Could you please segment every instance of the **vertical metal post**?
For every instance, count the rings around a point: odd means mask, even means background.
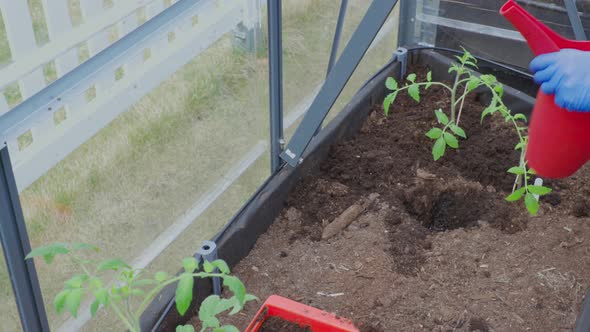
[[[268,16],[268,38],[269,80],[270,110],[270,133],[271,165],[271,172],[274,173],[280,168],[281,162],[280,154],[282,150],[283,138],[283,101],[282,78],[282,23],[281,17],[282,13],[281,4],[281,0],[267,0]]]
[[[25,332],[50,331],[45,311],[38,279],[33,260],[25,261],[25,257],[31,250],[17,189],[7,147],[0,147],[0,238],[11,282],[20,316],[22,327]]]
[[[398,46],[407,46],[413,44],[415,41],[415,27],[416,7],[416,0],[401,0],[400,3],[399,21],[398,38]]]
[[[217,247],[215,242],[211,241],[205,241],[201,247],[197,252],[197,255],[199,255],[205,260],[212,262],[218,259],[217,252]],[[213,290],[214,295],[221,295],[221,278],[217,277],[212,278]]]
[[[343,26],[344,19],[346,14],[348,4],[348,0],[342,0],[341,3],[338,19],[334,35],[329,61],[327,69],[327,75],[330,72],[335,62],[339,47],[340,39]]]
[[[570,23],[573,29],[576,40],[587,40],[583,25],[579,16],[578,11],[575,0],[564,0]]]

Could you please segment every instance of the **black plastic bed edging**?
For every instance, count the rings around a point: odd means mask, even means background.
[[[384,82],[388,76],[400,77],[400,63],[391,61],[360,89],[347,106],[314,138],[305,153],[301,164],[296,168],[286,166],[269,178],[257,192],[213,240],[217,245],[218,257],[225,260],[232,267],[249,254],[259,236],[265,232],[281,212],[290,193],[300,179],[317,173],[320,164],[326,159],[332,146],[355,135],[359,131],[368,115],[376,104],[380,104],[387,93]],[[195,311],[203,299],[213,293],[210,281],[197,280],[194,294],[195,300],[186,317],[181,317],[174,308],[166,310],[174,300],[175,285],[170,286],[161,292],[144,313],[141,318],[142,331],[174,331],[176,326],[185,323]],[[507,72],[506,68],[484,61],[480,61],[480,73],[494,73],[505,86],[504,100],[513,112],[530,114],[535,99],[528,94],[510,86],[526,87],[529,92],[535,90],[530,75],[514,72]],[[434,51],[416,48],[408,51],[408,63],[428,66],[432,71],[434,80],[446,80],[451,78],[447,70],[452,59]],[[481,100],[485,102],[486,97],[483,93]],[[585,324],[589,323],[585,320],[577,319]]]

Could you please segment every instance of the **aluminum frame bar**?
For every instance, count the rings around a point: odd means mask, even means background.
[[[283,83],[282,36],[282,7],[281,0],[267,0],[268,16],[268,50],[269,72],[270,126],[270,134],[271,172],[273,174],[279,170],[281,166],[281,161],[280,156],[282,149],[284,131],[283,126]]]
[[[11,283],[20,317],[21,324],[25,332],[49,332],[49,326],[45,310],[38,278],[33,260],[25,260],[26,256],[31,250],[23,213],[8,151],[8,147],[4,146],[0,150],[0,237]]]
[[[587,37],[579,15],[575,0],[564,0],[565,5],[567,12],[576,40],[587,40]]]
[[[398,1],[394,0],[373,0],[366,13],[332,70],[328,75],[318,94],[298,127],[284,152],[279,156],[292,167],[297,166],[305,150],[343,89],[385,22]]]

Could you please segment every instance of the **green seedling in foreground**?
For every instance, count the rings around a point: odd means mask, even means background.
[[[53,302],[56,311],[59,315],[67,310],[74,318],[78,316],[81,304],[84,299],[92,300],[90,311],[92,318],[100,309],[108,309],[114,313],[129,332],[141,332],[139,320],[142,313],[163,288],[176,282],[176,308],[181,315],[185,314],[189,308],[193,298],[194,278],[212,278],[217,277],[223,280],[223,285],[232,292],[232,296],[228,298],[212,295],[206,298],[200,306],[198,316],[202,323],[201,332],[209,331],[218,332],[239,332],[235,326],[227,325],[222,326],[217,316],[225,312],[231,315],[240,312],[245,304],[258,298],[246,293],[245,287],[238,277],[230,275],[230,268],[223,260],[205,261],[201,265],[193,256],[182,260],[183,271],[180,275],[172,276],[160,271],[151,276],[146,276],[143,270],[133,268],[121,259],[109,259],[98,261],[88,258],[88,254],[100,251],[96,246],[80,243],[74,244],[56,243],[35,249],[25,258],[43,257],[47,264],[51,264],[57,255],[66,255],[74,265],[80,268],[81,273],[73,276],[64,283],[64,289],[58,293]],[[177,332],[193,332],[194,328],[189,325],[177,326]],[[106,281],[106,274],[116,273],[116,282],[110,286]],[[131,304],[139,302],[138,306]]]
[[[519,139],[514,149],[520,151],[519,164],[506,171],[516,176],[511,194],[505,200],[512,202],[524,199],[525,206],[531,215],[536,215],[539,208],[539,203],[535,195],[542,196],[551,192],[551,188],[529,184],[535,174],[534,170],[528,168],[525,157],[528,140],[527,131],[527,117],[522,114],[513,114],[504,103],[502,99],[504,88],[493,75],[478,75],[470,68],[477,68],[477,59],[470,54],[467,50],[463,49],[463,56],[456,56],[458,61],[449,68],[448,72],[455,74],[454,81],[451,86],[441,82],[432,81],[432,73],[428,72],[426,76],[426,82],[416,82],[417,76],[414,72],[406,76],[407,83],[400,87],[394,78],[390,77],[386,80],[386,87],[393,91],[386,96],[383,106],[385,114],[388,115],[391,107],[400,92],[407,90],[409,96],[417,102],[420,102],[421,89],[427,90],[432,86],[439,86],[450,92],[450,110],[436,109],[434,112],[438,125],[432,128],[426,133],[427,137],[434,141],[432,148],[432,154],[435,161],[444,156],[447,148],[458,149],[460,140],[468,138],[465,130],[459,126],[465,100],[470,93],[481,87],[487,89],[491,94],[491,101],[481,114],[481,123],[486,116],[498,113],[502,115],[505,120],[513,125]]]

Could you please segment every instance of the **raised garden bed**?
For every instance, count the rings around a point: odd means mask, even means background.
[[[383,99],[385,77],[399,73],[399,64],[393,64],[359,92],[353,101],[312,143],[302,165],[296,169],[285,168],[270,180],[263,189],[218,237],[219,255],[234,266],[233,272],[243,280],[249,292],[263,299],[277,294],[350,319],[363,331],[555,331],[572,329],[590,282],[589,246],[590,232],[590,167],[585,167],[566,181],[549,181],[555,192],[542,198],[542,207],[537,217],[530,217],[522,206],[506,202],[503,198],[511,191],[513,179],[505,174],[519,156],[514,150],[513,133],[499,116],[490,118],[479,124],[485,94],[469,99],[463,117],[463,125],[469,137],[458,150],[449,151],[441,160],[434,162],[430,150],[432,143],[423,135],[433,123],[432,110],[446,101],[444,92],[432,87],[419,104],[401,94],[390,117],[384,117],[380,104]],[[436,80],[445,80],[450,59],[431,51],[410,51],[410,65],[422,75],[430,68]],[[321,239],[326,225],[356,203],[365,209],[349,227],[326,239]],[[530,112],[534,99],[522,92],[507,87],[504,99],[514,112]],[[493,71],[505,84],[519,87],[533,84],[529,79],[482,62],[482,71]],[[245,311],[224,321],[244,330],[261,304],[249,304]]]

